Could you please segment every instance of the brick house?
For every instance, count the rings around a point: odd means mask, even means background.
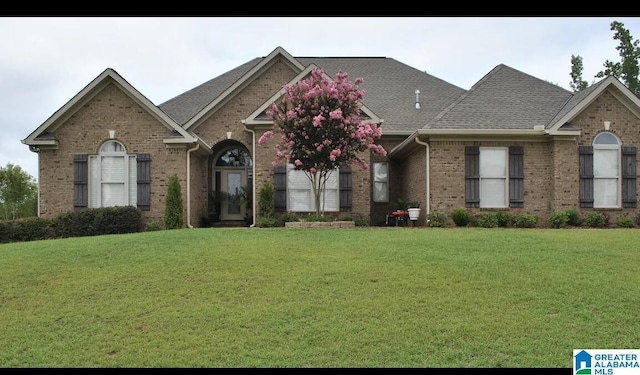
[[[614,77],[607,77],[577,94],[509,67],[499,64],[468,91],[393,59],[382,57],[294,57],[279,46],[267,56],[257,58],[156,106],[111,68],[104,71],[21,142],[39,155],[39,216],[50,218],[70,210],[115,205],[135,205],[142,210],[144,219],[162,222],[169,179],[176,173],[183,193],[185,227],[199,227],[213,190],[232,195],[221,203],[219,220],[223,223],[241,223],[247,215],[256,223],[256,197],[261,186],[268,181],[274,185],[277,211],[313,212],[313,196],[300,173],[282,166],[273,168],[274,144],[257,145],[258,137],[273,126],[264,112],[280,96],[283,85],[305,78],[316,65],[332,78],[341,69],[352,79],[363,77],[363,112],[382,127],[383,135],[379,142],[388,152],[386,157],[365,155],[371,169],[346,168],[336,173],[327,190],[327,212],[345,212],[369,217],[371,225],[383,225],[397,198],[421,202],[422,211],[417,225],[425,225],[427,213],[436,210],[449,214],[457,208],[531,213],[540,216],[542,226],[553,210],[604,211],[610,218],[638,215],[636,150],[640,142],[640,100]],[[253,206],[243,207],[237,196],[245,187],[251,187]]]

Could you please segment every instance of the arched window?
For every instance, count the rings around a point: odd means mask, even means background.
[[[604,208],[613,207],[620,207],[621,175],[620,165],[621,157],[621,145],[619,140],[614,134],[607,132],[599,133],[594,139],[593,144],[593,200],[594,207]]]
[[[244,167],[248,167],[252,166],[252,160],[249,154],[246,150],[239,148],[230,148],[221,155],[216,162],[216,166],[223,166]]]
[[[117,206],[136,205],[137,197],[136,172],[137,174],[136,161],[136,156],[127,154],[123,144],[114,140],[109,140],[102,145],[98,155],[89,155],[89,207],[106,207]]]

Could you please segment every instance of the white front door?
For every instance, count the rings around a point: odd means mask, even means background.
[[[222,202],[220,220],[243,220],[245,215],[245,208],[241,200],[242,188],[246,185],[247,175],[245,169],[223,169],[221,175],[221,184],[222,190],[228,193],[228,198]]]

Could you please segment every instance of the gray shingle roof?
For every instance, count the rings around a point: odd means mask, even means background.
[[[158,106],[161,110],[174,119],[178,124],[183,125],[201,110],[215,99],[259,62],[262,58],[256,58],[241,65],[236,68],[206,82],[167,101]]]
[[[313,63],[325,71],[329,76],[334,77],[339,70],[346,72],[352,82],[357,78],[363,78],[363,82],[359,87],[365,91],[364,104],[384,121],[382,126],[384,133],[405,132],[412,132],[428,122],[462,94],[465,90],[391,58],[378,57],[301,57],[296,59],[306,66]],[[240,66],[161,104],[159,108],[170,116],[180,124],[184,124],[246,73],[263,58],[256,58]],[[421,109],[415,109],[416,89],[420,90]]]
[[[529,75],[500,63],[468,91],[457,99],[452,106],[423,128],[433,129],[526,129],[531,130],[536,125],[547,126],[573,96],[573,93],[558,86]]]

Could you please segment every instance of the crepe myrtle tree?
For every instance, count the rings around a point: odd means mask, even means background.
[[[258,140],[258,144],[264,144],[275,135],[274,130],[281,135],[282,142],[275,146],[276,155],[272,163],[275,167],[283,162],[292,164],[294,169],[303,171],[310,181],[315,199],[315,207],[316,215],[320,216],[324,214],[324,193],[326,182],[335,168],[356,164],[365,170],[369,167],[366,161],[360,158],[361,153],[368,150],[379,155],[386,155],[386,149],[374,142],[381,137],[381,129],[373,122],[361,119],[361,103],[365,92],[357,87],[364,81],[360,77],[351,83],[346,72],[339,71],[333,81],[319,68],[314,68],[309,77],[300,81],[293,85],[285,85],[283,95],[279,102],[275,102],[267,112],[274,122],[274,129],[264,132]]]

